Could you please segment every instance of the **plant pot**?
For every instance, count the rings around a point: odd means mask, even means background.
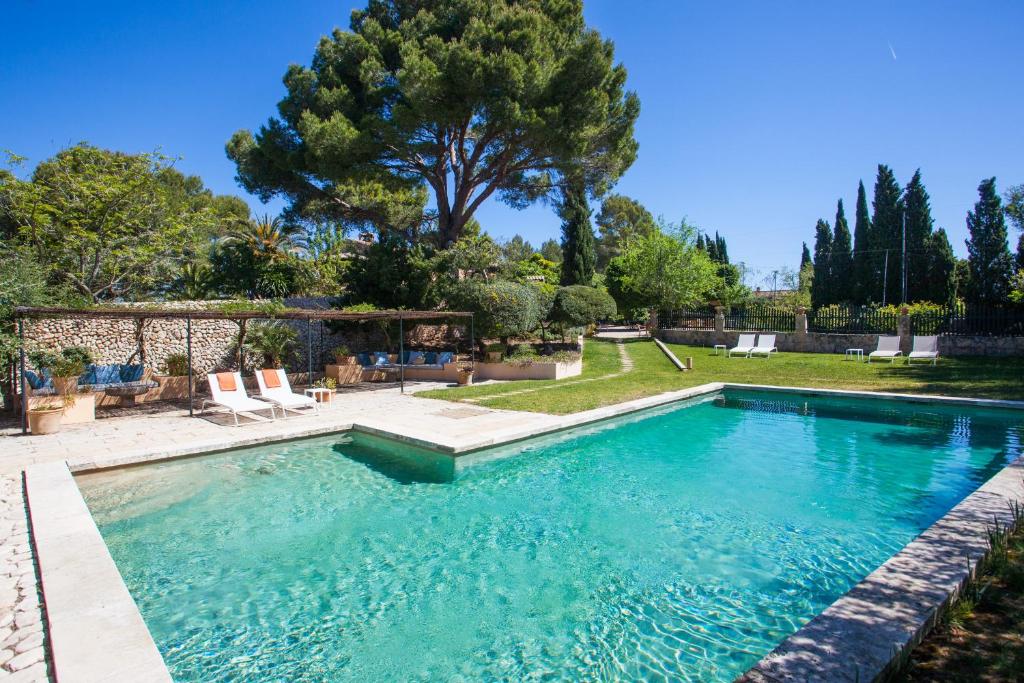
[[[352,365],[356,364],[356,357],[353,355],[339,355],[335,357],[336,365]]]
[[[459,372],[457,380],[458,384],[464,386],[472,384],[473,374],[472,372]]]
[[[59,396],[66,396],[77,392],[78,386],[78,376],[73,377],[53,377],[52,381],[54,388]]]
[[[497,363],[502,361],[503,353],[500,351],[486,351],[486,362]]]
[[[39,435],[56,433],[60,431],[62,423],[63,408],[54,408],[56,409],[38,410],[32,410],[28,412],[29,427],[32,434]]]

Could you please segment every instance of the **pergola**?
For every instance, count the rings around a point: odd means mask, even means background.
[[[194,416],[192,345],[192,320],[225,320],[234,321],[260,319],[289,320],[305,320],[307,324],[307,369],[310,382],[313,374],[311,325],[314,320],[362,322],[389,320],[397,320],[399,325],[399,359],[404,355],[404,322],[409,321],[468,318],[470,326],[470,350],[475,346],[474,316],[472,312],[442,311],[388,310],[356,312],[328,309],[304,309],[288,308],[272,311],[244,310],[227,312],[207,309],[180,309],[152,307],[94,308],[36,307],[15,307],[14,317],[18,321],[22,432],[27,434],[28,424],[27,414],[28,406],[25,367],[26,355],[24,321],[28,319],[114,319],[144,322],[151,319],[171,319],[184,320],[186,324],[186,349],[188,364],[189,415]],[[400,390],[404,393],[404,364],[399,363]]]

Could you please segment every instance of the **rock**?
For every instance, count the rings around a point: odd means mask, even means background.
[[[5,665],[8,669],[15,672],[26,669],[34,664],[42,662],[44,658],[44,652],[42,647],[37,647],[36,649],[30,650],[16,656],[8,661]]]
[[[16,644],[14,649],[17,654],[22,654],[36,648],[42,648],[43,642],[43,633],[39,631],[30,635]]]

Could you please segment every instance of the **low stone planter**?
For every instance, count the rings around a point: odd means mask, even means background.
[[[363,377],[363,367],[356,363],[354,357],[352,357],[352,362],[343,364],[329,364],[325,366],[325,376],[336,380],[339,385],[354,384],[361,382]]]
[[[534,362],[526,364],[500,363],[477,363],[474,367],[474,374],[476,379],[510,380],[524,380],[528,379],[549,380],[556,380],[581,375],[583,366],[582,359],[570,362]]]
[[[157,382],[159,386],[144,397],[144,400],[180,400],[187,399],[189,394],[188,376],[176,376],[154,375],[153,380]],[[193,388],[196,380],[193,376]]]
[[[96,393],[76,393],[71,395],[74,399],[73,404],[64,405],[62,423],[66,425],[95,421]],[[29,412],[38,407],[61,402],[60,398],[56,396],[30,396],[28,406]]]
[[[38,435],[51,434],[59,432],[62,424],[62,415],[63,411],[60,407],[50,410],[43,410],[39,409],[29,410],[28,415],[29,429],[32,434]]]

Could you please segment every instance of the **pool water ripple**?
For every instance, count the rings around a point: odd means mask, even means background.
[[[466,680],[732,680],[909,541],[1020,452],[1021,418],[1012,412],[730,391],[716,400],[665,408],[460,460],[363,435],[338,435],[79,477],[80,487],[176,681]]]

